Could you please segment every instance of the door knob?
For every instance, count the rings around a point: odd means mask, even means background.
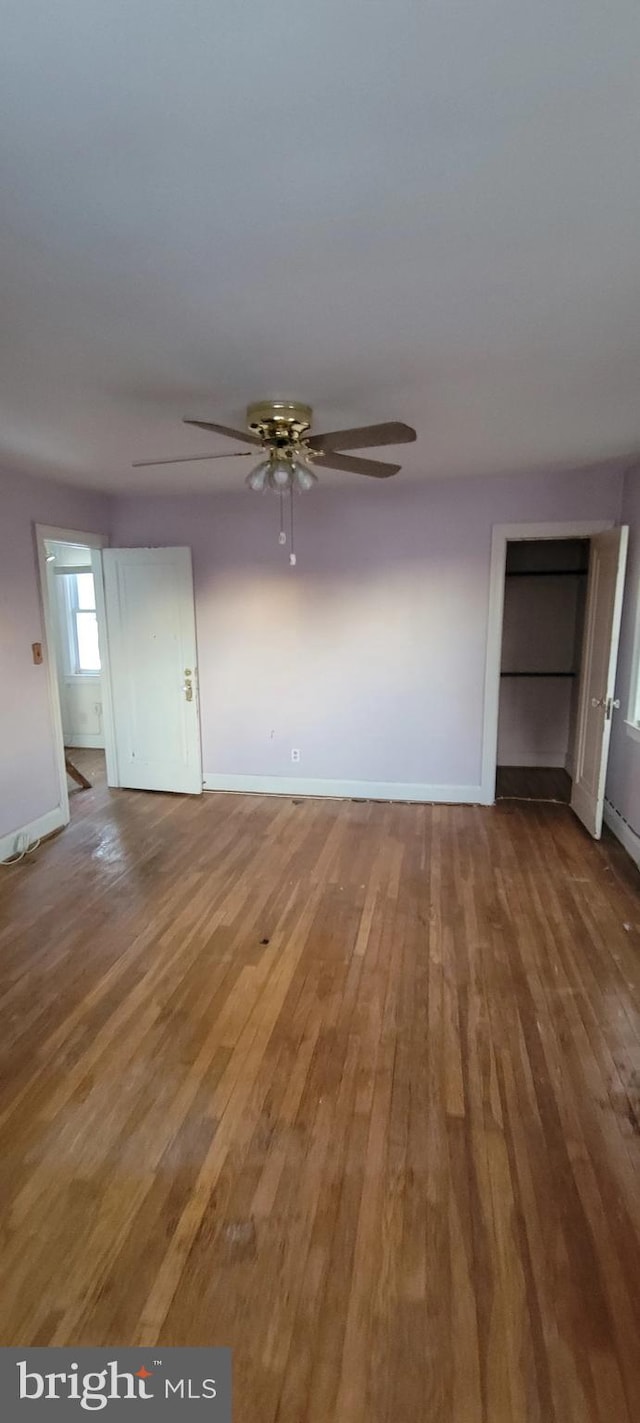
[[[620,699],[607,698],[606,709],[605,715],[607,719],[611,719],[612,709],[619,709],[620,705]]]

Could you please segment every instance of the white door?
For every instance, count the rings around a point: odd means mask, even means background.
[[[591,544],[580,682],[573,785],[570,805],[592,835],[601,838],[606,774],[613,711],[619,705],[614,702],[614,692],[629,528],[619,527],[591,537]]]
[[[160,548],[107,549],[103,551],[104,582],[114,736],[118,770],[117,784],[123,787],[200,794],[203,790],[197,688],[195,621],[191,553],[189,548]]]

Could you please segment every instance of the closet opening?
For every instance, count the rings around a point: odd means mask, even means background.
[[[567,804],[571,801],[590,542],[589,538],[516,540],[507,542],[499,703],[496,799],[548,800]]]

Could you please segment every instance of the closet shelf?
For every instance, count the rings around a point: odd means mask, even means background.
[[[505,574],[505,578],[526,577],[587,577],[588,569],[562,570],[545,569],[547,570],[507,570]]]

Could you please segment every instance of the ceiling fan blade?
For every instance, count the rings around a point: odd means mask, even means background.
[[[330,468],[378,478],[386,478],[394,475],[401,469],[400,465],[386,463],[375,460],[362,459],[338,454],[332,451],[327,451],[316,467],[321,472],[323,468]]]
[[[204,454],[182,457],[163,458],[143,461],[136,461],[132,463],[132,468],[137,468],[182,463],[220,459],[228,459],[238,457],[251,457],[256,458],[252,451],[243,451],[239,452],[217,453],[208,455]]]
[[[336,450],[361,449],[369,447],[398,444],[416,441],[416,430],[401,422],[386,422],[380,424],[310,436],[307,441],[310,447],[317,450]]]
[[[198,420],[184,419],[183,423],[210,431],[216,432],[232,439],[260,446],[262,442],[261,438],[248,431],[241,431],[230,428],[220,424]]]

